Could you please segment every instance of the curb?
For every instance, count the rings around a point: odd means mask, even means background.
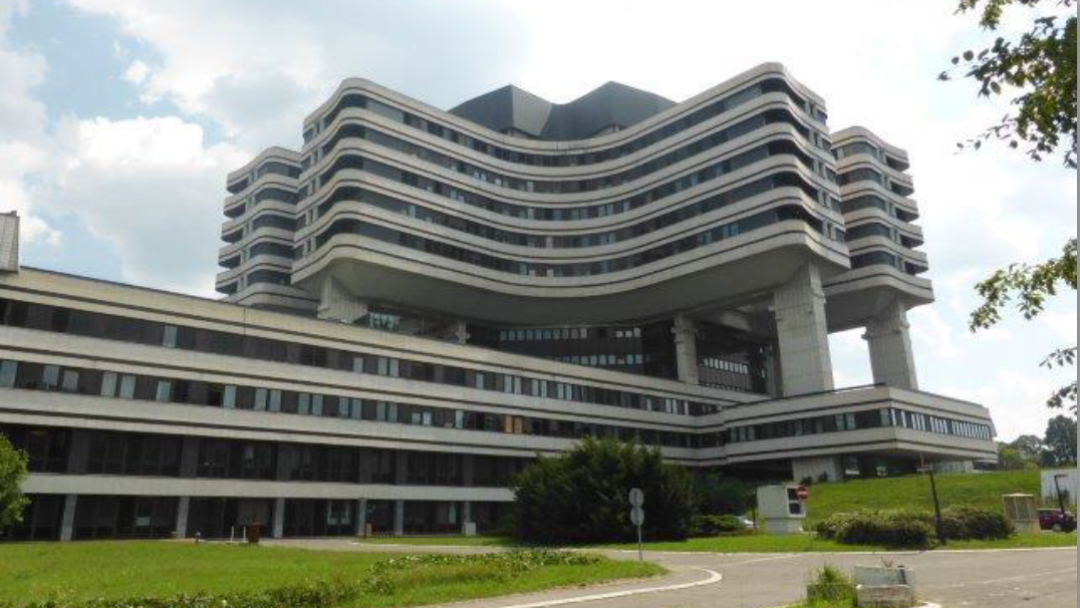
[[[717,571],[701,568],[694,568],[709,575],[704,579],[692,582],[618,591],[566,598],[500,606],[499,608],[544,608],[556,606],[581,603],[662,592],[666,592],[708,585],[720,582],[724,577]]]

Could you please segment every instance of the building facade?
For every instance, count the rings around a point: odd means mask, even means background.
[[[614,437],[658,446],[668,461],[698,470],[714,467],[755,479],[835,480],[911,472],[922,462],[953,466],[996,458],[991,419],[983,406],[918,390],[907,317],[910,308],[932,302],[906,154],[862,127],[830,132],[823,100],[775,64],[764,64],[681,103],[611,82],[569,104],[555,104],[508,86],[444,112],[364,80],[349,79],[304,122],[301,152],[272,147],[228,177],[218,302],[26,268],[0,273],[0,430],[30,453],[32,506],[14,538],[90,538],[170,535],[227,536],[245,522],[260,521],[275,536],[459,531],[468,521],[490,531],[505,517],[512,474],[538,455],[558,454],[585,436]],[[827,334],[862,327],[875,384],[837,390],[833,381]]]

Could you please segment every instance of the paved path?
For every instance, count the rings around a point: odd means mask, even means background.
[[[856,565],[902,564],[914,570],[919,598],[940,604],[944,608],[1015,608],[1022,605],[1037,608],[1073,608],[1077,606],[1077,553],[1075,549],[1043,549],[1037,550],[981,551],[945,551],[898,553],[729,554],[646,552],[644,557],[669,569],[671,574],[662,578],[475,601],[453,604],[457,608],[505,608],[543,605],[551,600],[565,603],[572,599],[707,581],[713,572],[719,572],[723,580],[678,589],[598,599],[568,605],[592,608],[770,608],[799,601],[808,572],[827,563],[847,570]],[[498,549],[469,547],[426,547],[356,543],[340,539],[276,541],[272,543],[335,550],[474,553]],[[636,559],[636,552],[604,551],[614,559]]]

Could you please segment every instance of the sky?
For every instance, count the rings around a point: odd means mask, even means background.
[[[975,15],[954,15],[956,0],[788,0],[724,1],[544,0],[277,1],[261,0],[0,0],[0,211],[18,210],[24,219],[23,264],[212,297],[226,174],[271,144],[299,149],[302,119],[328,97],[344,77],[362,76],[443,109],[499,86],[514,84],[555,102],[567,102],[612,79],[681,101],[764,61],[779,61],[827,102],[832,129],[861,124],[909,152],[920,210],[937,301],[909,312],[920,386],[924,390],[977,401],[990,407],[1001,439],[1044,432],[1047,419],[1057,413],[1043,404],[1053,388],[1075,376],[1075,370],[1046,371],[1037,364],[1050,349],[1076,344],[1076,293],[1056,297],[1042,316],[1027,323],[1014,314],[993,330],[970,333],[966,318],[979,303],[972,287],[979,279],[1012,262],[1036,262],[1054,255],[1076,230],[1076,174],[1054,158],[1039,164],[999,145],[959,154],[955,145],[994,123],[1007,109],[1007,98],[978,99],[972,82],[936,80],[953,55],[993,40],[977,28]],[[838,387],[871,383],[868,353],[858,330],[830,336]],[[1021,30],[1031,18],[1028,8],[1006,13],[1005,32]]]

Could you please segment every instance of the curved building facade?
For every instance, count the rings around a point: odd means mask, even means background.
[[[933,300],[905,153],[863,128],[830,131],[824,100],[776,64],[764,64],[680,103],[612,82],[567,104],[554,104],[514,87],[502,88],[443,111],[362,79],[349,79],[302,123],[303,149],[270,148],[228,176],[216,301],[7,265],[0,275],[0,429],[30,453],[32,509],[14,539],[226,535],[251,522],[265,523],[272,536],[433,533],[497,527],[507,510],[510,477],[538,455],[561,453],[586,436],[635,440],[658,447],[668,461],[696,470],[715,468],[753,479],[832,480],[909,473],[922,461],[960,470],[996,457],[993,424],[985,407],[918,389],[906,311]],[[873,386],[834,388],[828,335],[862,327],[875,377]]]

